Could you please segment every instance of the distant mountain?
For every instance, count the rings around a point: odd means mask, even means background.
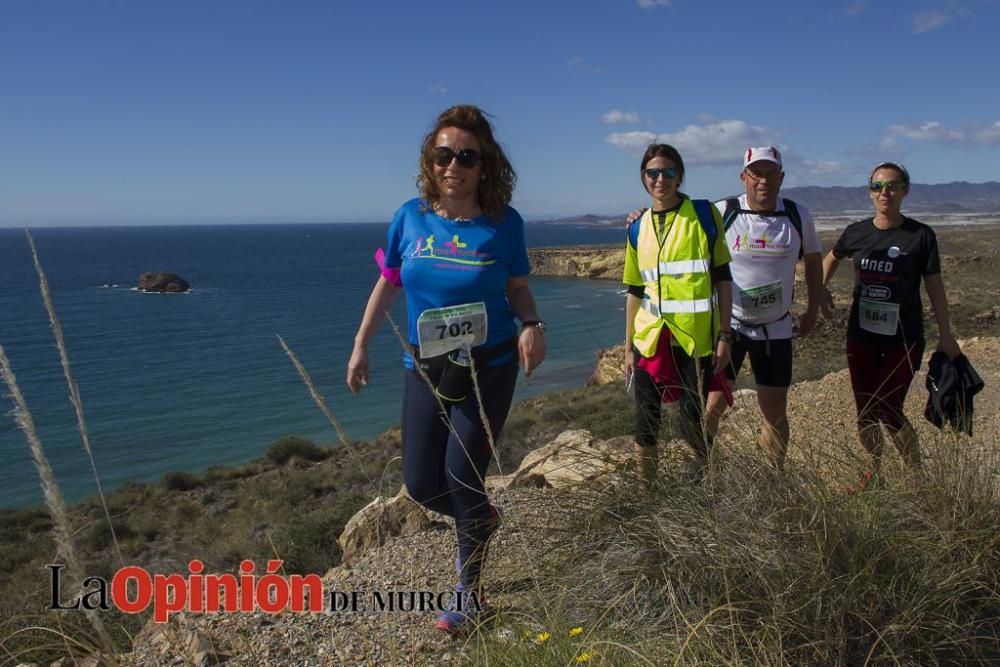
[[[905,213],[1000,213],[1000,182],[971,183],[963,181],[941,184],[912,184],[903,206]],[[782,188],[782,196],[800,202],[814,213],[825,215],[832,215],[867,212],[871,211],[871,202],[866,189],[861,186],[833,186],[829,187],[813,186]],[[624,213],[617,215],[596,215],[592,214],[531,221],[548,224],[570,224],[580,226],[621,226],[626,218]]]
[[[992,213],[1000,212],[1000,182],[972,183],[959,181],[945,184],[912,184],[903,206],[906,212],[960,213],[965,212]],[[851,187],[837,186],[831,187],[805,186],[782,189],[782,196],[793,199],[803,204],[815,213],[834,214],[871,209],[871,203],[866,189],[862,187]]]
[[[614,216],[610,215],[603,215],[587,214],[583,215],[546,219],[535,219],[528,221],[533,223],[550,224],[562,224],[578,226],[595,226],[599,227],[610,226],[622,226],[625,222],[626,218],[626,214],[622,214]]]

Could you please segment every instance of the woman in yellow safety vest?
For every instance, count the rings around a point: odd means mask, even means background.
[[[695,479],[700,481],[706,469],[711,442],[703,428],[704,403],[714,376],[724,368],[730,357],[731,276],[729,267],[730,257],[719,212],[706,200],[692,200],[678,190],[684,175],[684,162],[674,146],[652,143],[643,156],[640,169],[642,182],[652,199],[651,208],[629,225],[623,280],[628,290],[626,306],[626,384],[634,384],[637,409],[636,430],[636,457],[645,482],[652,482],[657,472],[657,440],[661,419],[661,403],[680,399],[680,434],[695,452]]]

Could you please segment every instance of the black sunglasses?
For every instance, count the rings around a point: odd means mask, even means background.
[[[445,167],[449,165],[453,159],[458,161],[459,166],[466,168],[471,168],[479,164],[482,158],[481,154],[477,151],[473,149],[463,149],[456,152],[449,148],[444,146],[440,146],[433,149],[431,155],[431,159],[438,167]]]

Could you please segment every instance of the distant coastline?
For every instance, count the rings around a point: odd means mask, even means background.
[[[928,224],[946,226],[969,224],[992,224],[1000,221],[1000,182],[971,183],[958,181],[944,184],[913,184],[904,204],[904,212]],[[813,214],[821,228],[834,229],[870,215],[871,207],[865,188],[857,186],[801,186],[781,189],[782,195],[806,206]],[[564,217],[532,219],[531,224],[550,225],[567,225],[589,227],[611,227],[624,225],[627,212],[615,214],[588,214]],[[637,197],[636,205],[644,204],[641,198]]]
[[[932,226],[941,227],[988,225],[1000,224],[1000,211],[987,213],[914,211],[903,211],[908,215]],[[584,216],[564,218],[552,220],[530,221],[532,225],[589,227],[598,228],[624,228],[626,221],[625,215],[615,216],[601,216],[590,214]],[[850,223],[871,216],[871,211],[866,209],[844,211],[836,214],[817,213],[813,216],[818,230],[838,230]]]

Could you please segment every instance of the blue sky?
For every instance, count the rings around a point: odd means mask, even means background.
[[[489,111],[520,177],[513,204],[527,217],[622,212],[646,201],[638,176],[638,154],[654,138],[677,145],[689,166],[684,190],[695,196],[720,197],[739,190],[740,153],[749,145],[777,144],[786,154],[786,185],[862,184],[875,161],[892,158],[906,162],[916,182],[980,181],[1000,179],[1000,51],[994,45],[1000,14],[996,0],[712,2],[708,0],[496,1],[96,0],[0,0],[0,226],[230,222],[384,221],[413,194],[419,140],[439,111],[454,103],[474,103]]]

